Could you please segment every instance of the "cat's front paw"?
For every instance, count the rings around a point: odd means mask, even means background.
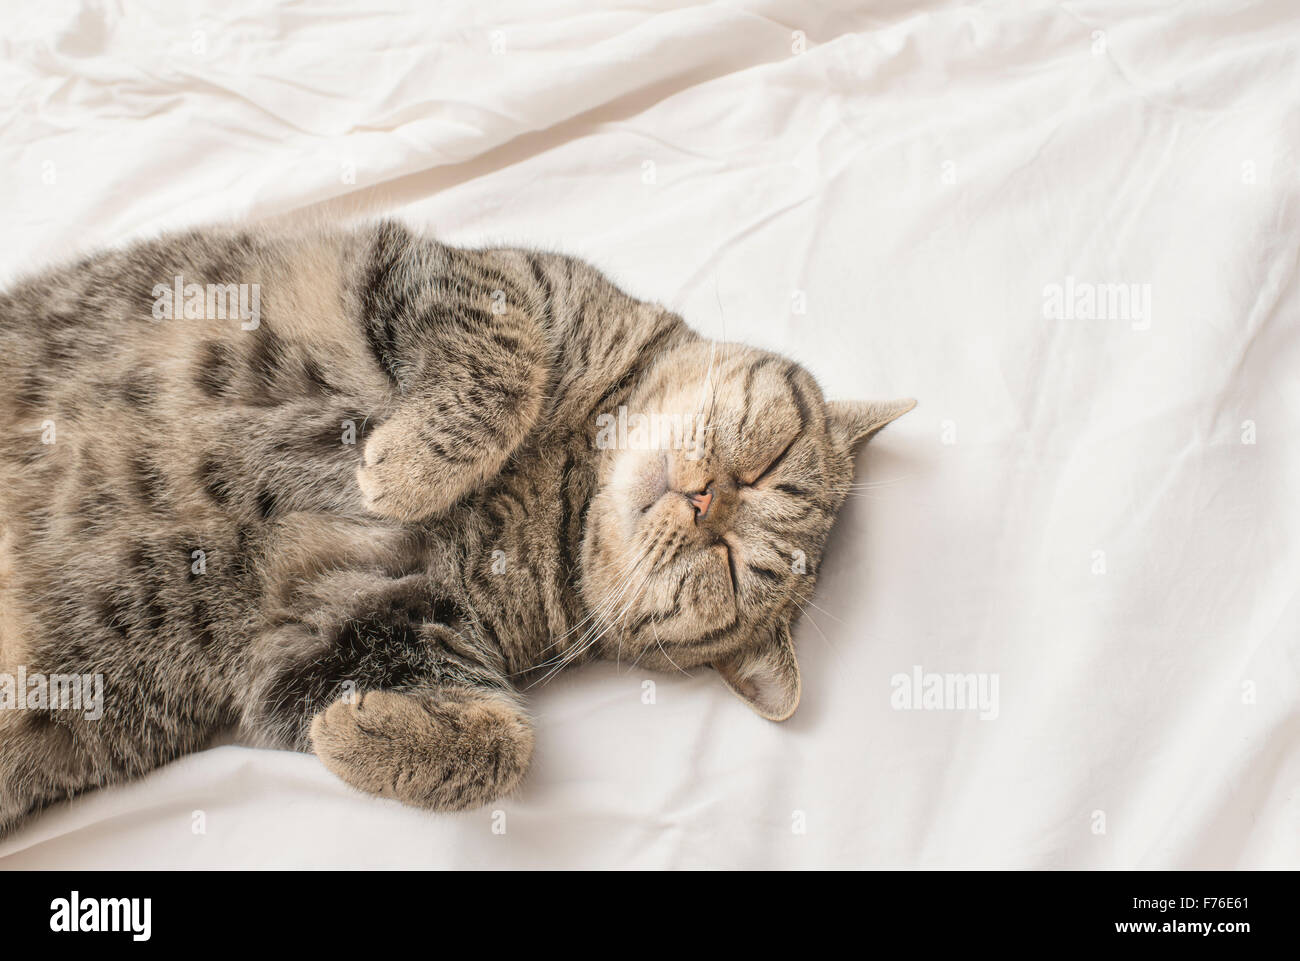
[[[338,700],[312,720],[310,744],[325,766],[344,781],[364,791],[433,810],[464,810],[487,804],[514,789],[526,771],[533,749],[533,732],[527,717],[506,697],[484,691],[455,688],[422,693],[373,690],[350,700]]]
[[[464,479],[456,474],[457,464],[450,453],[432,447],[419,431],[400,418],[383,425],[373,432],[364,447],[362,463],[356,474],[364,508],[372,514],[408,522],[426,519],[448,508],[464,493]]]

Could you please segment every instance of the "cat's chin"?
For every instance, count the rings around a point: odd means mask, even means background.
[[[725,544],[719,543],[692,552],[657,574],[652,589],[647,591],[642,603],[647,611],[655,611],[654,630],[658,640],[672,649],[672,645],[694,646],[735,624],[737,620],[737,607],[728,550]]]
[[[737,600],[727,545],[721,542],[695,547],[668,563],[650,567],[652,557],[640,557],[641,564],[630,577],[623,573],[629,561],[617,562],[612,558],[634,558],[633,549],[619,537],[620,523],[606,515],[598,541],[602,556],[600,564],[584,564],[582,592],[590,609],[602,611],[601,619],[608,622],[607,642],[611,653],[620,645],[624,656],[629,648],[662,645],[677,662],[690,655],[678,653],[705,642],[701,650],[713,648],[723,632],[737,622]]]

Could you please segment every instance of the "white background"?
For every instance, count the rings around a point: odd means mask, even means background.
[[[0,846],[0,866],[1299,867],[1300,307],[1297,284],[1300,9],[1294,3],[813,3],[459,4],[391,1],[370,14],[334,6],[8,3],[0,13],[0,279],[84,250],[215,219],[398,215],[453,242],[512,241],[585,255],[637,294],[667,302],[703,332],[786,351],[810,367],[832,397],[918,397],[919,407],[879,435],[860,458],[859,480],[881,484],[848,504],[834,533],[811,618],[797,628],[805,698],[793,720],[776,726],[753,716],[711,676],[658,676],[655,703],[642,703],[644,675],[604,665],[563,676],[534,694],[539,736],[533,771],[494,835],[493,809],[441,817],[355,794],[307,756],[225,746],[187,758],[138,783],[61,805]],[[892,709],[890,679],[913,670],[998,674],[1000,715]],[[1045,318],[1044,287],[1076,282],[1150,284],[1151,322]]]

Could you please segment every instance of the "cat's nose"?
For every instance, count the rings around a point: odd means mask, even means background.
[[[714,489],[711,484],[702,491],[689,495],[690,500],[697,512],[697,518],[703,519],[707,514],[714,498]]]

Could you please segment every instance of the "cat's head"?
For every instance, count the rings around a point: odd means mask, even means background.
[[[597,420],[596,446],[602,451],[598,486],[584,530],[582,592],[592,614],[588,633],[605,656],[664,670],[713,666],[731,689],[767,719],[782,720],[793,714],[801,692],[790,626],[812,593],[827,536],[852,481],[854,447],[914,405],[914,401],[863,403],[826,402],[809,372],[781,356],[737,345],[697,341],[676,348],[656,363],[622,409],[603,413]]]

